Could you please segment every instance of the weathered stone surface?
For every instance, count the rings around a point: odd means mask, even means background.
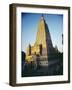
[[[40,63],[39,64],[44,66],[45,64],[47,67],[48,63],[48,56],[52,53],[54,53],[54,49],[52,43],[50,34],[48,26],[46,23],[46,22],[43,16],[42,16],[40,20],[38,25],[38,29],[36,39],[34,46],[29,45],[29,46],[27,50],[26,59],[27,61],[31,61],[29,60],[32,58],[31,62],[33,59],[34,61],[33,56],[34,55],[39,55],[39,61],[38,61],[36,62],[38,62]],[[35,59],[35,63],[36,61]]]

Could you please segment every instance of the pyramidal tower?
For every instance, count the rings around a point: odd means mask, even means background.
[[[50,34],[49,30],[48,25],[47,25],[43,15],[42,14],[41,19],[39,22],[37,35],[35,45],[37,45],[41,44],[43,49],[42,52],[42,54],[48,56],[48,54],[52,53],[53,46],[52,43]]]
[[[42,15],[40,20],[38,24],[38,29],[36,39],[34,46],[29,45],[29,47],[27,49],[27,60],[30,61],[37,61],[33,58],[35,55],[38,56],[38,60],[37,60],[39,65],[43,66],[47,66],[48,64],[48,59],[52,54],[53,52],[54,54],[54,48],[53,47],[51,38],[48,26],[45,20],[43,15]]]

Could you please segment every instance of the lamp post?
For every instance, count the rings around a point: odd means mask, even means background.
[[[62,53],[63,51],[63,32],[62,34]]]

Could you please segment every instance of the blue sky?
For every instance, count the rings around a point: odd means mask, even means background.
[[[27,48],[29,44],[33,45],[35,43],[36,39],[36,38],[38,27],[39,20],[41,19],[42,14],[36,13],[22,13],[21,16],[21,50],[26,52]],[[57,14],[43,14],[45,20],[49,28],[49,30],[50,32],[53,45],[53,46],[57,45],[59,51],[62,51],[62,40],[63,26],[63,15]]]

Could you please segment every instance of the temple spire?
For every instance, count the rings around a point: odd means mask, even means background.
[[[42,13],[41,18],[43,21],[44,19],[44,15]]]

